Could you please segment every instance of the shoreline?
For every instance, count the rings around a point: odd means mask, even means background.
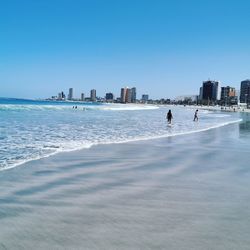
[[[232,121],[228,122],[217,125],[211,127],[199,129],[200,130],[181,132],[175,134],[161,135],[160,135],[148,138],[138,138],[124,141],[112,142],[108,142],[94,143],[91,145],[85,146],[87,145],[78,148],[67,150],[62,150],[56,151],[47,155],[27,160],[22,161],[21,163],[17,163],[12,166],[5,168],[1,168],[0,170],[0,174],[2,171],[6,171],[19,167],[21,167],[27,163],[32,162],[38,161],[45,158],[53,157],[54,155],[66,153],[70,152],[86,150],[96,146],[112,145],[120,144],[124,144],[138,142],[148,141],[155,140],[164,139],[172,137],[176,137],[195,134],[200,133],[218,128],[221,128],[232,124],[236,124],[242,122],[242,118],[239,119],[234,121]],[[215,110],[210,110],[213,111]]]
[[[0,174],[1,216],[0,240],[2,248],[13,249],[30,249],[36,245],[36,249],[80,249],[164,249],[166,245],[172,249],[212,249],[215,245],[218,250],[229,249],[246,249],[250,243],[247,233],[249,212],[250,174],[247,169],[249,158],[245,148],[248,138],[244,138],[244,143],[240,143],[241,133],[249,132],[248,128],[240,124],[231,124],[229,129],[218,128],[203,132],[181,136],[119,144],[99,145],[88,149],[59,154],[26,164],[12,171],[5,171]],[[235,239],[229,242],[228,237]],[[222,157],[228,161],[221,161]]]
[[[214,106],[207,106],[201,105],[203,106],[197,105],[191,105],[189,106],[187,105],[182,107],[190,107],[195,109],[199,109],[213,111],[230,112],[248,113],[250,113],[250,109],[248,109],[240,107],[236,107]]]

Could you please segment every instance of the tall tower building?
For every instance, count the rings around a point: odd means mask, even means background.
[[[84,93],[81,93],[81,101],[84,101],[85,100],[84,95]]]
[[[221,92],[220,83],[218,81],[214,81],[208,80],[203,82],[202,91],[202,99],[205,100],[214,102],[219,101],[221,96]]]
[[[121,103],[131,103],[132,101],[132,89],[131,89],[127,87],[123,87],[125,88],[121,88],[121,98],[120,96]],[[134,92],[136,95],[136,93],[135,90],[136,91],[134,87]]]
[[[68,100],[72,100],[73,98],[73,88],[69,88]]]
[[[92,89],[90,93],[90,95],[91,101],[95,102],[96,100],[96,90],[94,89]]]
[[[241,82],[240,97],[240,103],[250,103],[250,80],[248,79],[246,80],[245,80]]]
[[[136,103],[136,89],[134,86],[131,90],[131,101],[132,103]]]
[[[203,87],[200,87],[199,96],[199,100],[202,100],[203,98]]]
[[[218,101],[220,100],[221,96],[221,89],[220,82],[218,81],[214,81],[213,84],[213,100]]]
[[[121,96],[120,97],[121,103],[126,103],[126,96],[127,88],[125,87],[126,88],[121,88]]]
[[[125,96],[126,103],[131,103],[132,101],[132,90],[129,88],[127,88],[126,91],[126,98]]]

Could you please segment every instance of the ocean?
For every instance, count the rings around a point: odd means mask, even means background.
[[[160,138],[198,132],[240,121],[239,115],[235,114],[217,113],[203,110],[199,110],[200,122],[193,122],[194,109],[179,107],[165,107],[149,105],[117,104],[84,103],[70,102],[62,102],[23,100],[2,98],[0,101],[0,171],[18,166],[28,161],[43,158],[61,152],[76,150],[86,148],[100,144],[121,143],[133,141]],[[166,114],[168,109],[172,109],[174,119],[171,127],[167,126],[166,119]]]

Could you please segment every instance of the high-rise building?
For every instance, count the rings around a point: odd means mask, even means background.
[[[69,88],[68,100],[73,100],[73,88]]]
[[[65,100],[65,95],[63,91],[61,92],[59,92],[58,95],[58,100]]]
[[[147,94],[143,94],[142,97],[142,102],[146,103],[149,99],[149,95]]]
[[[248,79],[246,80],[245,80],[241,82],[240,97],[240,103],[250,103],[250,80]]]
[[[199,100],[202,100],[203,98],[203,87],[200,87],[199,96]]]
[[[129,88],[127,88],[126,91],[126,99],[125,97],[126,103],[131,103],[132,101],[132,90]]]
[[[221,87],[221,104],[224,105],[222,104],[226,105],[237,104],[236,92],[235,88],[228,86],[224,87]]]
[[[125,87],[123,88],[121,88],[121,94],[120,99],[121,103],[126,103],[126,98],[127,88]]]
[[[235,88],[228,86],[226,87],[221,87],[221,100],[225,100],[223,99],[227,98],[236,96],[236,92]]]
[[[84,95],[84,93],[81,93],[81,101],[84,101],[85,100]]]
[[[136,89],[134,86],[131,90],[131,101],[132,103],[136,103]]]
[[[136,101],[136,89],[134,86],[132,89],[127,87],[123,87],[125,88],[121,88],[121,94],[120,99],[121,103],[131,103],[131,102],[135,103]]]
[[[106,98],[105,96],[106,101],[113,101],[114,100],[114,96],[113,93],[106,93]]]
[[[59,92],[58,95],[58,100],[62,100],[62,92]]]
[[[221,96],[221,92],[220,83],[218,81],[214,81],[208,80],[203,82],[202,91],[202,99],[209,102],[210,101],[215,102],[219,101]]]
[[[96,100],[96,90],[94,89],[92,89],[90,93],[90,95],[91,101],[95,102]]]

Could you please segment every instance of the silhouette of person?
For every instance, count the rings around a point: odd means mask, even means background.
[[[167,117],[166,117],[169,124],[171,124],[171,120],[173,119],[173,117],[170,109],[167,114]]]
[[[195,112],[193,121],[198,121],[198,108]]]

